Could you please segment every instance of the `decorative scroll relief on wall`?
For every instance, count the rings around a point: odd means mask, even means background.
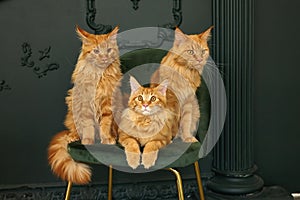
[[[37,61],[33,61],[33,59],[32,55],[33,55],[31,46],[29,43],[25,42],[22,45],[22,51],[23,55],[21,58],[21,66],[29,68],[31,68],[33,72],[37,75],[38,78],[41,78],[47,76],[48,72],[53,71],[59,69],[60,65],[56,62],[54,62],[50,61],[50,56],[51,46],[49,46],[41,50],[38,50],[37,53],[39,54],[38,59]]]
[[[140,0],[131,0],[131,1],[133,5],[134,6],[132,6],[134,10],[137,10],[139,8],[139,4],[138,6]]]
[[[157,26],[162,28],[158,29],[157,37],[157,41],[132,41],[124,39],[120,41],[118,41],[119,49],[125,49],[148,48],[158,48],[162,45],[164,41],[173,41],[173,32],[171,31],[166,30],[169,29],[175,29],[175,27],[179,27],[182,22],[181,0],[173,0],[173,6],[172,11],[173,17],[173,21],[162,25]],[[93,31],[94,29],[95,34],[102,34],[110,32],[112,30],[112,26],[110,25],[104,25],[100,23],[96,23],[95,20],[97,11],[95,5],[95,0],[86,0],[87,4],[87,8],[86,19],[87,24]],[[136,11],[138,8],[138,4],[139,0],[132,0],[133,6],[133,7]],[[166,29],[161,29],[164,28]]]
[[[86,0],[87,4],[87,8],[86,19],[87,24],[93,31],[94,29],[95,34],[102,34],[110,32],[112,30],[112,26],[110,25],[105,25],[98,23],[98,25],[95,21],[97,11],[95,7],[95,0]],[[172,11],[173,17],[173,21],[159,26],[160,27],[166,28],[175,29],[175,27],[179,27],[182,22],[181,0],[173,0],[173,6]],[[131,0],[133,4],[133,9],[136,10],[139,8],[138,4],[140,0]]]
[[[161,26],[162,27],[166,28],[175,29],[175,28],[180,26],[182,22],[182,15],[181,4],[181,0],[173,0],[173,6],[172,10],[173,18],[173,22],[167,23]]]
[[[94,30],[95,34],[100,34],[107,33],[112,31],[112,27],[111,25],[97,24],[95,21],[97,11],[95,7],[95,0],[86,0],[87,4],[86,21],[88,26],[93,30]]]
[[[6,90],[11,90],[11,87],[7,84],[5,80],[0,80],[0,92],[4,92]]]
[[[118,41],[118,46],[122,53],[122,50],[133,50],[141,48],[158,48],[162,47],[164,43],[169,42],[172,44],[174,39],[173,30],[157,27],[158,28],[148,27],[145,28],[136,28],[135,31],[133,30],[133,34],[135,34],[134,32],[138,32],[139,29],[145,29],[149,30],[148,34],[152,35],[150,34],[156,35],[156,39],[154,40],[140,40],[136,41],[128,40],[126,36],[128,35],[126,34],[130,35],[131,31],[131,30],[123,32],[119,35],[120,37]],[[171,47],[170,45],[169,48]]]

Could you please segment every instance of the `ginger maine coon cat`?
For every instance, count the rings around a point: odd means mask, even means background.
[[[168,109],[166,93],[168,84],[167,80],[161,82],[158,86],[149,88],[142,87],[133,77],[130,77],[131,94],[128,103],[128,108],[123,111],[121,122],[119,126],[119,138],[118,142],[124,147],[127,163],[131,168],[136,169],[140,164],[144,165],[144,168],[148,169],[155,164],[158,154],[158,150],[169,144],[178,131],[178,123],[177,123],[179,116],[175,113]],[[175,102],[173,110],[177,107],[179,110],[178,103]],[[144,147],[142,154],[140,148],[140,147]]]
[[[180,105],[180,129],[178,137],[179,137],[185,142],[196,142],[197,140],[193,135],[197,128],[197,124],[200,117],[200,112],[198,102],[195,95],[196,89],[201,85],[201,74],[209,56],[208,40],[209,40],[212,27],[211,27],[202,33],[193,35],[186,35],[178,28],[176,28],[173,46],[162,60],[158,69],[154,73],[151,78],[151,83],[159,83],[160,81],[168,79],[169,83],[167,93],[168,99],[172,99],[175,94],[179,101]]]
[[[75,162],[70,156],[67,150],[68,143],[75,141],[81,140],[82,144],[91,144],[95,143],[95,139],[99,138],[103,144],[116,144],[117,129],[115,125],[115,121],[119,120],[118,112],[121,114],[121,105],[116,102],[120,93],[119,88],[120,82],[122,75],[120,68],[119,52],[116,39],[118,28],[117,26],[111,33],[99,35],[91,34],[77,27],[77,32],[82,42],[82,48],[74,71],[72,75],[73,88],[69,90],[66,100],[68,111],[65,121],[65,126],[69,129],[59,133],[53,137],[48,148],[48,160],[53,172],[62,179],[68,181],[79,184],[87,184],[91,179],[91,172],[89,166],[85,164]],[[114,115],[113,111],[116,111]]]

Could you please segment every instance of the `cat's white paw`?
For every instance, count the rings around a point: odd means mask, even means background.
[[[149,169],[150,167],[154,166],[157,159],[158,154],[158,150],[156,151],[149,152],[147,153],[143,153],[142,156],[142,166],[143,164],[145,169]]]
[[[116,144],[116,139],[112,137],[110,138],[102,138],[101,141],[102,144],[110,144],[111,145]]]
[[[95,143],[94,132],[95,131],[93,126],[86,126],[88,127],[84,127],[82,133],[82,138],[81,143],[85,145],[91,145]]]
[[[126,157],[127,162],[129,166],[133,169],[136,169],[140,164],[140,153],[132,152],[125,151]]]
[[[184,141],[182,142],[191,143],[198,142],[198,140],[194,137],[188,137],[181,139]]]
[[[83,138],[81,141],[82,144],[85,145],[91,145],[95,143],[94,139],[90,138]]]

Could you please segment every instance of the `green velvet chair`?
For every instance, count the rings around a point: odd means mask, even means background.
[[[208,129],[210,116],[210,95],[203,79],[201,86],[197,91],[197,96],[200,107],[201,116],[196,137],[200,142],[190,144],[184,143],[177,139],[166,147],[160,150],[155,166],[150,169],[166,169],[174,173],[176,177],[176,181],[178,192],[178,199],[184,199],[181,176],[180,177],[179,168],[185,167],[193,164],[195,169],[200,198],[204,200],[204,197],[198,162],[199,158],[199,152],[201,147],[201,143],[206,135]],[[107,145],[99,144],[91,145],[87,147],[83,145],[79,141],[68,144],[68,150],[73,159],[77,161],[92,164],[106,165],[109,166],[108,195],[108,199],[112,200],[112,170],[116,167],[120,169],[125,168],[130,171],[129,167],[127,164],[125,154],[122,148],[117,145]],[[138,66],[149,63],[155,63],[159,64],[162,58],[166,55],[167,51],[158,49],[150,49],[146,48],[137,50],[131,51],[121,56],[122,70],[124,74],[135,67]],[[69,181],[66,192],[65,199],[69,199],[72,183]],[[177,151],[181,151],[185,149],[184,153]],[[181,157],[177,157],[180,153]],[[174,161],[171,164],[170,161]]]

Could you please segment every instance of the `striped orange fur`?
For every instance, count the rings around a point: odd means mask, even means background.
[[[82,42],[82,48],[74,71],[72,77],[73,88],[69,90],[66,99],[68,110],[65,121],[65,125],[68,130],[58,133],[52,140],[48,149],[48,160],[54,174],[58,175],[61,179],[80,184],[87,184],[91,179],[91,173],[90,169],[87,165],[74,161],[67,152],[67,146],[69,142],[75,141],[81,139],[82,144],[89,145],[94,144],[96,139],[100,139],[101,143],[108,144],[115,144],[117,135],[116,121],[120,120],[122,105],[121,98],[119,102],[120,94],[119,87],[122,76],[120,68],[119,52],[116,37],[118,30],[117,26],[111,33],[99,35],[91,34],[77,27],[77,32]]]
[[[200,112],[198,102],[195,95],[196,89],[201,85],[201,74],[209,56],[209,49],[207,41],[208,41],[212,27],[209,28],[209,29],[200,34],[190,35],[186,35],[178,28],[176,28],[173,46],[168,53],[162,60],[158,69],[154,73],[151,79],[152,84],[168,79],[169,83],[168,91],[169,99],[175,94],[179,101],[180,105],[180,131],[178,136],[185,142],[195,142],[198,140],[193,136],[197,128],[197,123],[200,117]],[[172,109],[172,104],[168,106]]]
[[[138,167],[140,163],[147,169],[154,165],[155,165],[159,150],[171,142],[173,136],[172,134],[178,130],[178,123],[173,123],[179,120],[177,115],[178,111],[174,113],[170,110],[166,108],[167,99],[166,95],[167,85],[167,81],[164,81],[155,87],[149,88],[142,87],[133,77],[130,78],[131,94],[128,103],[128,108],[124,110],[119,127],[119,143],[124,147],[127,161],[130,167],[134,169]],[[142,154],[140,151],[140,147],[144,147]],[[140,156],[142,157],[140,162]]]
[[[67,151],[67,147],[70,142],[76,141],[80,139],[78,134],[70,132],[66,130],[61,132],[60,132],[54,136],[49,145],[48,150],[48,162],[50,163],[53,173],[65,181],[70,181],[76,184],[87,184],[91,179],[91,171],[89,166],[85,164],[74,161]]]

